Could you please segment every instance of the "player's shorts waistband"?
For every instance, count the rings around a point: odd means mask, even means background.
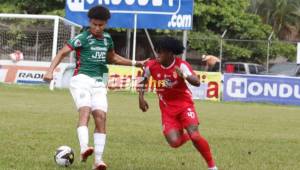
[[[99,77],[91,77],[87,75],[83,74],[79,74],[77,75],[76,75],[71,78],[71,82],[73,81],[77,81],[91,85],[94,87],[101,87],[106,88],[105,82],[104,84],[101,80],[103,79],[100,80]]]

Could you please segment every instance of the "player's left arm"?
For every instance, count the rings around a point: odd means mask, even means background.
[[[176,71],[179,76],[188,81],[191,85],[196,86],[200,86],[200,81],[198,77],[197,77],[195,73],[192,69],[190,65],[186,62],[184,62],[179,66],[181,67],[176,67]]]
[[[108,53],[108,61],[115,64],[119,65],[132,66],[132,65],[138,67],[143,67],[144,65],[148,60],[148,59],[141,61],[135,61],[127,59],[121,56],[116,53],[115,53],[114,49],[111,49]]]

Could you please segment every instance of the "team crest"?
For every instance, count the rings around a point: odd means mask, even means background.
[[[95,43],[95,40],[93,39],[88,39],[89,45],[91,45]]]
[[[174,70],[173,75],[173,76],[175,79],[179,76],[178,75]]]
[[[82,45],[80,40],[78,39],[76,39],[74,43],[74,46],[77,47],[81,47],[81,45]]]

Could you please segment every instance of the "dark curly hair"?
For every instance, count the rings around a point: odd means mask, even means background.
[[[110,19],[111,15],[109,9],[107,9],[107,8],[100,5],[98,5],[93,7],[88,11],[88,15],[89,19],[96,19],[106,21]]]
[[[166,51],[171,52],[176,55],[182,54],[184,49],[182,42],[174,38],[166,36],[166,37],[161,38],[156,41],[154,47],[155,45],[155,51],[157,52]]]

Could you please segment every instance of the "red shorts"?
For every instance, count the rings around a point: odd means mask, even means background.
[[[193,106],[187,108],[183,111],[177,114],[171,115],[173,114],[166,113],[162,113],[162,120],[163,132],[166,136],[170,130],[179,130],[179,131],[184,129],[191,125],[199,125],[199,122],[197,114],[195,111],[194,107]]]

